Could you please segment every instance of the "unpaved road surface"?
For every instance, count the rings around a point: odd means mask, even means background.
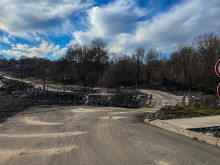
[[[182,103],[182,97],[184,96],[177,96],[169,93],[156,90],[149,90],[143,89],[138,91],[148,94],[152,94],[153,97],[153,101],[156,101],[155,106],[151,108],[145,108],[143,109],[149,112],[154,112],[158,110],[164,106],[175,105],[181,105]]]
[[[167,165],[171,164],[176,165],[180,164],[191,165],[196,164],[201,165],[205,164],[216,165],[220,165],[220,149],[214,146],[204,143],[158,128],[143,123],[139,120],[145,111],[155,111],[156,108],[146,109],[131,109],[107,107],[96,107],[54,106],[52,107],[32,107],[10,118],[0,126],[0,165],[39,165],[43,164],[56,165],[68,165],[72,164],[93,165],[129,165],[144,164]],[[158,101],[156,106],[159,107],[163,105],[165,100],[169,101],[173,105],[175,101],[174,96],[170,96],[165,93],[157,91],[149,91],[153,93]]]

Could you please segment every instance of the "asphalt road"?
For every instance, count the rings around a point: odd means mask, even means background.
[[[198,141],[149,125],[142,123],[140,119],[145,111],[154,111],[168,101],[170,105],[176,103],[176,97],[159,91],[144,91],[152,93],[156,101],[156,108],[146,109],[133,109],[102,107],[78,107],[72,106],[34,107],[30,108],[25,111],[10,118],[0,126],[0,164],[17,165],[42,165],[40,164],[59,165],[79,164],[86,165],[121,165],[151,164],[162,165],[172,164],[175,165],[181,164],[192,165],[196,164],[201,165],[205,164],[216,165],[220,165],[220,148]]]

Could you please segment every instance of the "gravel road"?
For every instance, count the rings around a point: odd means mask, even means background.
[[[191,139],[153,126],[142,123],[140,119],[146,111],[156,111],[156,109],[164,105],[166,100],[171,104],[177,103],[176,97],[160,91],[149,91],[143,91],[153,93],[153,97],[157,100],[156,104],[156,108],[130,109],[113,107],[65,106],[39,107],[32,107],[10,118],[0,126],[0,164],[17,165],[37,165],[41,164],[60,165],[78,164],[87,165],[121,165],[151,164],[160,165],[179,164],[192,165],[196,164],[201,165],[205,164],[220,165],[220,149],[214,146]]]

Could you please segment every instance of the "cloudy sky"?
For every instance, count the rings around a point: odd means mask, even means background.
[[[1,0],[0,7],[0,54],[3,54],[7,58],[24,56],[32,57],[36,56],[41,57],[46,57],[50,59],[57,59],[64,54],[68,44],[81,43],[87,43],[94,38],[101,38],[108,43],[110,52],[130,52],[139,46],[143,46],[147,48],[155,48],[165,53],[171,52],[177,43],[183,41],[191,41],[196,35],[213,32],[220,35],[220,0],[126,0],[35,0]]]

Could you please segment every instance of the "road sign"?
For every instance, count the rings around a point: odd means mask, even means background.
[[[88,101],[89,97],[88,99],[88,93],[85,97],[85,105],[88,105]]]
[[[217,93],[220,98],[220,84],[218,84],[217,89]]]
[[[215,70],[217,75],[220,77],[220,60],[218,60],[215,66]]]

